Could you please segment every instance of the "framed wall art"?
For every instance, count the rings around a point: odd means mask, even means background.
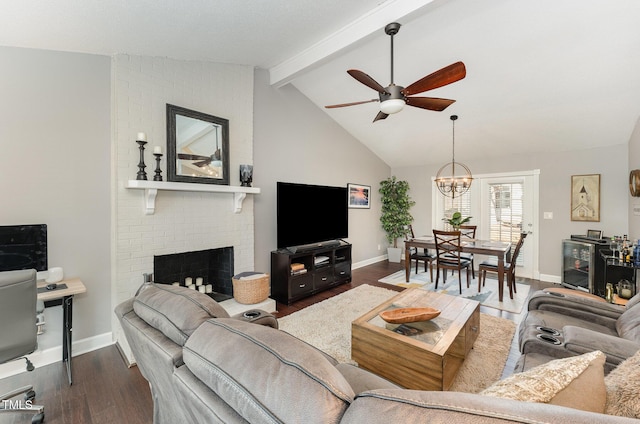
[[[370,200],[371,187],[366,185],[354,184],[348,183],[348,208],[370,208]]]
[[[571,176],[571,221],[596,222],[600,222],[600,174],[591,174],[587,175],[575,175]]]

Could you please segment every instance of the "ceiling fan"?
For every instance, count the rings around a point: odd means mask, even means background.
[[[380,102],[380,111],[376,116],[373,121],[385,119],[391,114],[401,111],[405,105],[436,111],[443,111],[456,100],[428,97],[410,97],[410,96],[447,85],[463,79],[466,75],[465,65],[461,62],[454,63],[428,75],[406,87],[399,86],[394,84],[394,60],[393,41],[394,35],[398,33],[401,25],[397,23],[391,23],[385,26],[385,33],[391,37],[391,82],[387,87],[383,87],[369,75],[356,69],[351,69],[347,71],[356,80],[378,92],[379,98],[375,99],[325,106],[325,108],[335,108],[358,105],[373,102]]]

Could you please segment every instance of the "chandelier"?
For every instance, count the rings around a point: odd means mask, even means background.
[[[457,114],[450,117],[452,124],[452,132],[453,136],[452,151],[452,161],[441,167],[437,173],[435,180],[436,187],[443,195],[454,198],[457,195],[461,195],[468,191],[473,180],[471,172],[467,166],[461,163],[455,161],[455,122],[458,118]]]

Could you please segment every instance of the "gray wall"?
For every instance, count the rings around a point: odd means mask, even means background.
[[[539,228],[539,259],[541,278],[545,275],[559,276],[561,271],[561,240],[573,234],[586,234],[587,229],[601,229],[606,236],[626,234],[629,228],[627,208],[629,193],[624,181],[628,176],[626,164],[628,147],[627,143],[605,148],[558,152],[524,156],[520,155],[502,156],[489,161],[464,161],[474,174],[485,174],[540,169],[540,201],[538,208],[540,217]],[[588,223],[570,221],[570,176],[580,174],[601,174],[601,221]],[[422,233],[431,229],[431,190],[436,189],[430,181],[442,164],[436,164],[422,167],[400,168],[391,170],[395,175],[408,181],[412,188],[411,193],[417,205],[411,210],[416,221],[414,225],[417,232]],[[542,219],[543,212],[553,212],[553,220]]]
[[[66,277],[80,277],[88,289],[86,294],[76,296],[74,304],[74,340],[110,332],[111,311],[110,292],[110,82],[110,58],[103,56],[0,47],[0,120],[0,141],[2,148],[0,159],[0,225],[43,223],[48,225],[48,244],[49,266],[62,266]]]
[[[347,133],[292,86],[288,85],[280,89],[269,86],[268,72],[256,69],[254,88],[254,186],[261,188],[261,194],[255,197],[255,257],[256,269],[270,271],[270,252],[276,248],[276,181],[337,186],[345,186],[349,183],[367,184],[372,187],[372,209],[349,209],[349,240],[353,245],[353,262],[361,262],[386,254],[386,240],[379,221],[380,207],[378,192],[379,182],[389,176],[389,167],[369,150]]]

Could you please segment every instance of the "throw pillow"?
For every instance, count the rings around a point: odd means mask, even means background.
[[[532,402],[547,403],[598,413],[604,412],[606,400],[606,392],[604,382],[604,371],[605,355],[599,351],[595,351],[578,356],[553,360],[524,372],[509,377],[494,384],[480,393],[482,395]]]
[[[609,373],[605,379],[607,398],[605,413],[607,414],[635,418],[640,418],[640,350],[631,357],[625,360]]]

